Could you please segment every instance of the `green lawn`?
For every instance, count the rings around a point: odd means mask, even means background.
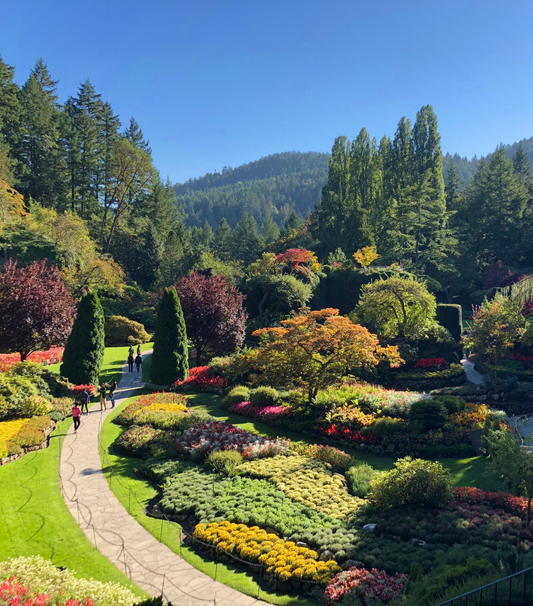
[[[147,595],[134,585],[91,544],[69,511],[61,494],[58,471],[61,441],[72,420],[68,419],[56,427],[51,437],[50,448],[33,452],[15,461],[0,467],[0,483],[2,490],[0,513],[0,560],[21,556],[39,555],[50,560],[57,566],[67,567],[83,578],[93,578],[103,582],[114,581],[126,586],[140,596]]]

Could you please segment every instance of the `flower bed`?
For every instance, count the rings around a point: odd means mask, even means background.
[[[187,410],[187,399],[184,395],[168,392],[156,392],[158,393],[147,394],[140,397],[136,400],[130,403],[118,416],[114,418],[113,422],[120,425],[130,425],[137,422],[138,419],[137,414],[144,409],[147,409],[155,404],[182,404]]]
[[[49,365],[59,363],[62,359],[64,348],[62,347],[53,347],[48,350],[33,352],[27,357],[26,361],[33,362],[45,365]],[[13,353],[11,354],[0,354],[0,372],[6,372],[11,367],[22,361],[19,353]]]
[[[452,489],[454,496],[454,500],[460,503],[465,503],[473,505],[479,505],[488,506],[505,511],[506,513],[526,519],[527,515],[527,498],[514,496],[506,492],[494,492],[486,491],[473,487],[454,487]]]
[[[255,526],[249,527],[243,524],[233,524],[227,521],[219,523],[213,523],[207,526],[203,524],[197,525],[194,532],[194,538],[217,547],[221,551],[225,551],[249,562],[262,564],[266,567],[267,579],[271,578],[282,582],[291,581],[306,581],[322,585],[327,584],[341,569],[334,560],[326,561],[319,561],[317,552],[305,547],[297,547],[293,541],[286,541]]]
[[[94,580],[80,579],[67,569],[56,568],[52,563],[39,556],[21,557],[4,562],[0,562],[0,581],[4,580],[0,594],[0,604],[11,604],[18,606],[129,606],[139,601],[138,597],[126,588],[116,583],[102,583]],[[8,597],[14,593],[18,595],[18,601],[7,602]],[[43,597],[37,598],[40,593]]]
[[[365,603],[369,602],[373,604],[377,601],[386,604],[401,597],[408,577],[407,575],[397,573],[393,576],[389,576],[384,571],[375,569],[368,570],[355,568],[337,574],[327,587],[325,591],[326,603],[333,604],[342,601],[347,593],[355,599],[358,597],[364,599]]]
[[[449,367],[449,364],[445,358],[440,357],[438,358],[426,358],[417,360],[415,367],[416,369],[427,370],[438,370]]]
[[[174,383],[174,388],[179,391],[190,391],[190,390],[206,392],[213,392],[217,393],[226,388],[228,384],[227,379],[215,375],[208,365],[189,369],[189,375],[187,379]]]
[[[346,453],[336,448],[327,445],[307,444],[291,443],[290,447],[292,451],[304,456],[311,457],[330,464],[333,469],[343,472],[353,465],[354,461],[352,457]]]
[[[201,459],[213,451],[226,450],[237,450],[247,459],[272,456],[279,453],[288,451],[288,442],[284,440],[271,440],[257,434],[243,430],[227,423],[212,421],[212,422],[196,425],[184,431],[178,440],[178,450],[194,459]]]
[[[273,406],[253,407],[249,401],[245,401],[240,403],[234,404],[228,407],[228,411],[249,418],[268,424],[274,425],[281,421],[288,419],[292,419],[294,416],[294,412],[292,406]]]
[[[26,449],[41,445],[46,440],[47,431],[51,429],[53,423],[49,416],[37,416],[30,419],[25,419],[26,422],[22,424],[16,434],[12,435],[12,437],[5,441],[4,457],[21,454]],[[0,444],[0,450],[3,448]]]

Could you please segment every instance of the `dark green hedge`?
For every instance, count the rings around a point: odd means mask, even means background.
[[[462,308],[460,305],[450,304],[437,304],[436,318],[439,324],[448,330],[456,341],[461,340],[462,330]]]
[[[451,364],[449,368],[444,370],[429,372],[420,372],[416,371],[410,372],[401,372],[391,373],[384,382],[385,386],[397,389],[408,389],[412,391],[430,390],[448,386],[459,385],[466,381],[466,374],[463,368],[460,364]]]

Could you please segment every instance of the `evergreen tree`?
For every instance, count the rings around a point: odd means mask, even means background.
[[[446,179],[447,183],[445,188],[446,206],[448,211],[454,211],[458,209],[459,202],[462,188],[462,182],[458,171],[457,166],[454,162],[451,162],[447,170]]]
[[[231,228],[224,217],[220,222],[215,232],[213,245],[213,249],[219,259],[225,262],[229,261],[231,258]]]
[[[113,149],[116,142],[119,137],[120,120],[117,114],[115,115],[109,102],[104,102],[100,108],[99,123],[101,131],[100,134],[100,154],[99,180],[102,190],[100,194],[103,201],[104,207],[107,207],[111,191],[112,184],[111,183],[113,156]]]
[[[139,125],[134,117],[131,117],[129,126],[125,129],[124,133],[124,137],[128,140],[135,146],[141,149],[150,155],[151,155],[152,151],[149,145],[149,141],[144,138],[144,135]]]
[[[63,356],[63,362],[60,369],[61,374],[74,384],[88,384],[97,385],[105,348],[104,341],[105,333],[104,328],[105,322],[104,313],[98,297],[95,293],[88,293],[81,298],[78,307],[77,316],[66,344]]]
[[[231,236],[231,244],[232,258],[238,260],[243,261],[246,266],[259,257],[263,248],[263,241],[259,231],[257,223],[254,217],[250,217],[246,211],[233,230]]]
[[[205,250],[211,250],[211,244],[213,243],[214,237],[213,231],[208,221],[206,220],[203,227],[202,232],[201,238],[202,244]]]
[[[262,232],[264,243],[265,248],[269,248],[279,239],[280,235],[280,230],[273,218],[272,213],[268,213],[262,225]]]
[[[14,81],[14,68],[6,64],[0,55],[0,177],[14,185],[14,179],[11,173],[12,169],[12,160],[8,158],[10,151],[16,148],[20,134],[20,126],[21,110],[19,98],[19,87]]]
[[[164,245],[162,258],[160,268],[160,283],[163,287],[167,287],[177,282],[180,277],[184,274],[184,259],[188,244],[185,237],[185,231],[182,223],[178,225],[176,230],[169,232]]]
[[[165,288],[159,306],[155,332],[151,371],[151,382],[160,385],[171,385],[180,380],[184,380],[188,375],[188,358],[187,337],[182,307],[176,290]]]
[[[533,169],[527,153],[522,142],[520,142],[513,157],[513,164],[514,170],[521,182],[529,186],[533,179]]]
[[[281,231],[281,238],[287,238],[291,236],[301,228],[302,222],[298,216],[294,209],[293,209],[287,218]]]

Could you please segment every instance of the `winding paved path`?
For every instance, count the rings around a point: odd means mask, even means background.
[[[100,412],[98,403],[93,405],[88,416],[83,416],[79,432],[75,434],[72,425],[64,440],[61,455],[60,474],[64,497],[70,511],[91,542],[114,564],[136,584],[152,596],[158,596],[163,592],[165,599],[177,606],[238,606],[267,605],[263,602],[241,593],[218,582],[196,569],[155,538],[131,517],[112,492],[102,470],[99,449],[99,434],[101,426],[110,411]],[[121,380],[115,398],[117,406],[143,385],[141,373],[127,373],[127,363],[123,368]]]

